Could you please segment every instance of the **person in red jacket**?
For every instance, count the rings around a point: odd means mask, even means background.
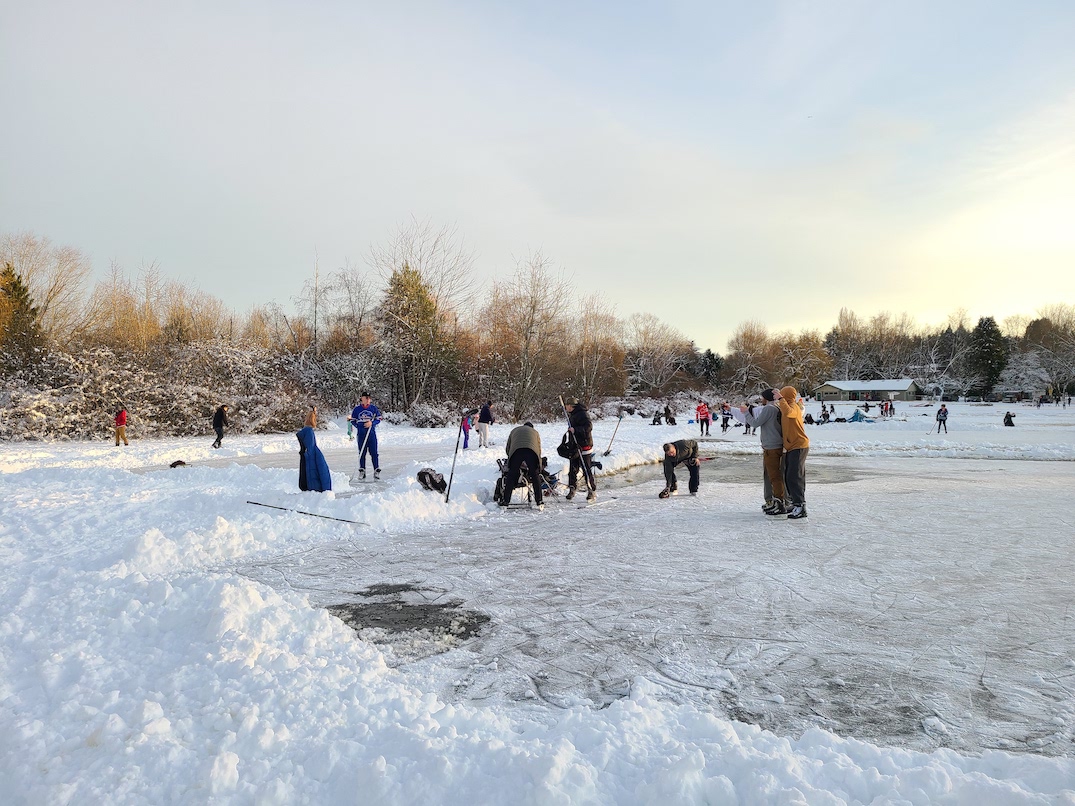
[[[115,446],[120,446],[121,439],[125,446],[129,445],[126,435],[127,413],[124,407],[120,407],[117,411],[114,418],[115,434]]]
[[[696,418],[700,427],[700,436],[708,436],[711,419],[711,414],[708,406],[704,400],[700,400],[699,404],[696,408]]]

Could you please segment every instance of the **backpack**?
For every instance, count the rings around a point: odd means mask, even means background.
[[[425,489],[436,492],[445,493],[447,488],[447,484],[442,474],[438,473],[432,468],[424,468],[419,470],[416,477],[419,482]]]

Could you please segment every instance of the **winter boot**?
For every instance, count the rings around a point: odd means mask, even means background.
[[[586,500],[589,501],[594,501],[596,498],[596,493],[593,489],[587,491]]]
[[[568,492],[565,497],[565,500],[572,500],[576,493],[576,486],[570,486]]]

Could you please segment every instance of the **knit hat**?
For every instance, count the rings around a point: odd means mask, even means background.
[[[772,402],[775,398],[774,389],[770,388],[765,390],[761,393],[761,397],[767,402]]]
[[[569,406],[572,405],[578,405],[579,401],[576,397],[569,397],[565,399],[565,405]]]

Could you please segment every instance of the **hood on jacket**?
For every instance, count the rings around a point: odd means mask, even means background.
[[[797,401],[799,396],[796,387],[788,385],[780,389],[780,393],[782,398],[793,404]]]

